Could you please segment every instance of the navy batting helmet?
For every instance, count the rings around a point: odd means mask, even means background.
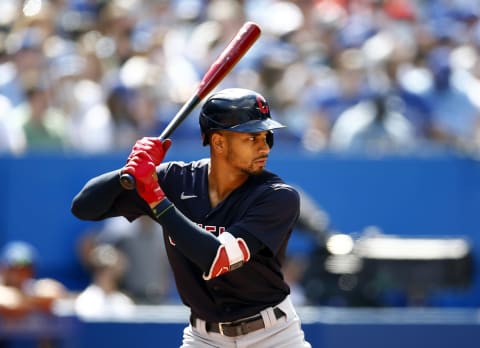
[[[221,91],[210,96],[202,107],[200,114],[199,121],[203,139],[203,145],[207,145],[209,141],[209,132],[217,130],[226,130],[234,132],[241,132],[252,133],[264,131],[272,131],[273,129],[284,128],[285,126],[271,118],[269,107],[264,97],[255,91],[239,88],[229,88]],[[271,132],[267,140],[270,147],[273,147],[273,132]]]

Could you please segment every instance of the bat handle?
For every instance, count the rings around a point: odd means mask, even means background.
[[[135,182],[135,178],[131,175],[127,173],[122,173],[120,176],[120,182],[122,187],[127,190],[131,190],[135,189],[136,184]]]
[[[158,138],[163,141],[168,138],[180,124],[194,109],[199,103],[201,99],[198,95],[195,94],[187,101],[177,113],[173,119],[164,130]],[[120,176],[120,182],[122,187],[127,190],[131,190],[135,189],[136,184],[133,176],[127,173],[122,173]]]
[[[128,173],[122,173],[119,180],[122,187],[127,190],[131,190],[135,189],[136,185],[135,177],[132,175]],[[159,139],[163,141],[165,139],[174,131],[168,127],[159,137]]]

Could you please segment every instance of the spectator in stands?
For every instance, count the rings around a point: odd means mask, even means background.
[[[13,241],[6,244],[3,248],[0,255],[0,315],[6,318],[19,318],[34,313],[50,313],[56,300],[64,298],[69,294],[64,285],[56,280],[49,278],[36,278],[36,274],[37,252],[31,244],[21,241]]]
[[[412,151],[415,144],[415,139],[413,127],[406,117],[393,109],[389,104],[395,97],[379,94],[371,100],[362,102],[348,109],[342,113],[334,124],[332,128],[330,139],[330,147],[335,150],[354,152],[365,152],[377,154],[394,153],[403,153]]]
[[[0,46],[0,72],[2,77],[0,80],[0,93],[6,96],[14,108],[26,101],[25,89],[25,85],[27,81],[38,78],[43,71],[45,58],[42,49],[42,41],[46,39],[40,30],[34,27],[30,27],[18,29],[16,25],[20,26],[20,19],[15,17],[15,22],[11,23],[12,27],[11,31],[7,31],[2,34],[2,38]],[[17,30],[13,30],[14,26]]]
[[[294,234],[287,250],[286,259],[282,267],[284,272],[285,280],[290,285],[292,300],[296,305],[304,305],[310,302],[306,292],[304,279],[306,270],[310,267],[310,254],[319,249],[325,250],[327,242],[331,234],[329,215],[318,203],[315,197],[313,197],[305,190],[297,186],[296,188],[300,195],[300,214],[296,224]],[[302,245],[307,243],[308,247]]]
[[[54,108],[49,105],[48,89],[33,82],[31,86],[27,87],[26,92],[27,99],[26,103],[20,105],[12,111],[13,116],[21,124],[21,128],[25,134],[26,146],[26,151],[60,151],[65,149],[64,136],[64,131],[65,119],[60,110]]]
[[[12,122],[11,118],[9,117],[12,110],[12,106],[8,98],[0,94],[0,153],[5,154],[11,153],[16,154],[21,153],[25,147],[25,139],[24,134],[19,127],[16,127]]]
[[[22,2],[8,1],[2,2],[0,37],[0,92],[14,108],[26,101],[29,85],[25,82],[46,80],[51,89],[53,105],[65,116],[64,141],[75,151],[94,153],[124,150],[123,143],[117,143],[125,134],[145,133],[144,124],[149,129],[164,125],[190,96],[202,75],[245,20],[256,20],[263,29],[263,37],[221,84],[239,84],[264,91],[277,106],[275,112],[295,135],[277,139],[297,142],[299,146],[311,151],[326,151],[333,123],[343,111],[370,97],[370,90],[384,72],[401,99],[405,110],[402,114],[414,124],[416,137],[451,148],[468,146],[469,138],[479,143],[478,117],[471,114],[469,104],[455,92],[439,93],[437,82],[445,77],[444,63],[437,52],[463,46],[475,49],[478,45],[478,8],[463,1],[420,2],[411,0],[399,1],[317,1],[311,2],[259,1],[124,1],[38,1],[36,6],[22,6]],[[143,97],[133,97],[129,106],[146,112],[127,115],[135,120],[117,125],[118,119],[124,116],[109,108],[123,92],[114,90],[117,85],[125,85],[127,93],[138,91]],[[175,134],[179,140],[188,141],[196,125],[188,118]],[[421,100],[418,93],[430,76],[436,85]],[[392,70],[383,63],[389,52],[394,54],[394,66]],[[469,99],[476,98],[476,86],[471,86]],[[449,109],[453,107],[455,116],[449,117]]]
[[[454,83],[452,79],[451,52],[451,46],[442,44],[437,46],[428,53],[427,60],[427,66],[431,72],[432,80],[431,87],[422,95],[432,108],[433,112],[434,121],[438,129],[436,140],[438,143],[443,144],[450,148],[467,149],[473,146],[480,135],[480,108],[472,102],[467,93]]]
[[[89,259],[92,273],[91,284],[80,293],[75,300],[74,306],[76,314],[82,317],[119,317],[129,315],[134,310],[134,303],[132,299],[119,289],[119,282],[126,268],[126,258],[122,253],[110,245],[105,244],[96,246],[91,252]]]
[[[285,280],[290,288],[290,295],[292,299],[293,304],[297,306],[306,305],[307,303],[307,299],[302,281],[308,262],[308,258],[302,253],[288,253],[282,267],[284,274]]]
[[[122,149],[126,149],[130,147],[133,139],[138,136],[133,116],[132,101],[134,93],[132,89],[120,85],[112,88],[108,93],[106,100],[106,104],[110,112],[115,130],[115,147]]]
[[[131,223],[122,218],[110,218],[99,231],[90,231],[83,236],[80,242],[80,256],[84,264],[89,265],[93,261],[87,257],[91,254],[91,250],[98,245],[110,245],[121,252],[126,258],[126,264],[119,280],[119,288],[127,294],[138,304],[161,304],[167,302],[172,282],[163,239],[162,227],[147,218],[140,218]]]
[[[33,347],[44,348],[52,348],[57,346],[56,334],[60,334],[56,328],[49,327],[50,321],[53,317],[54,306],[56,302],[69,296],[68,290],[57,280],[50,278],[36,278],[36,268],[38,261],[38,253],[32,245],[23,241],[10,241],[2,249],[0,255],[0,348],[11,348],[20,346],[18,336],[31,339]],[[13,326],[13,332],[9,331]]]
[[[303,137],[303,144],[308,149],[317,151],[325,149],[328,144],[332,127],[342,113],[353,106],[371,97],[371,92],[364,66],[362,60],[360,51],[356,49],[350,49],[339,53],[335,58],[335,62],[333,68],[323,82],[317,84],[314,89],[310,91],[309,99],[306,101],[311,112],[308,117]]]

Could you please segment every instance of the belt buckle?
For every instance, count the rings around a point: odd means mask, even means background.
[[[219,333],[223,336],[225,336],[223,328],[223,325],[227,325],[231,323],[228,322],[219,322],[218,325],[219,329]]]
[[[231,322],[219,322],[218,325],[219,329],[219,333],[223,336],[232,337],[239,336],[245,334],[245,328],[246,322],[244,321],[235,321]],[[223,326],[226,325],[231,325],[228,327],[234,329],[234,334],[225,334],[225,332]]]

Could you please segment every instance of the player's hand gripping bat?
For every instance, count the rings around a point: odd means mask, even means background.
[[[229,44],[210,67],[201,80],[195,92],[185,104],[181,108],[158,137],[163,140],[168,138],[174,131],[186,118],[206,95],[214,89],[226,75],[227,75],[250,48],[260,35],[261,31],[260,27],[255,22],[246,22]],[[121,185],[126,189],[131,190],[135,188],[135,180],[133,176],[124,172],[120,177]]]

